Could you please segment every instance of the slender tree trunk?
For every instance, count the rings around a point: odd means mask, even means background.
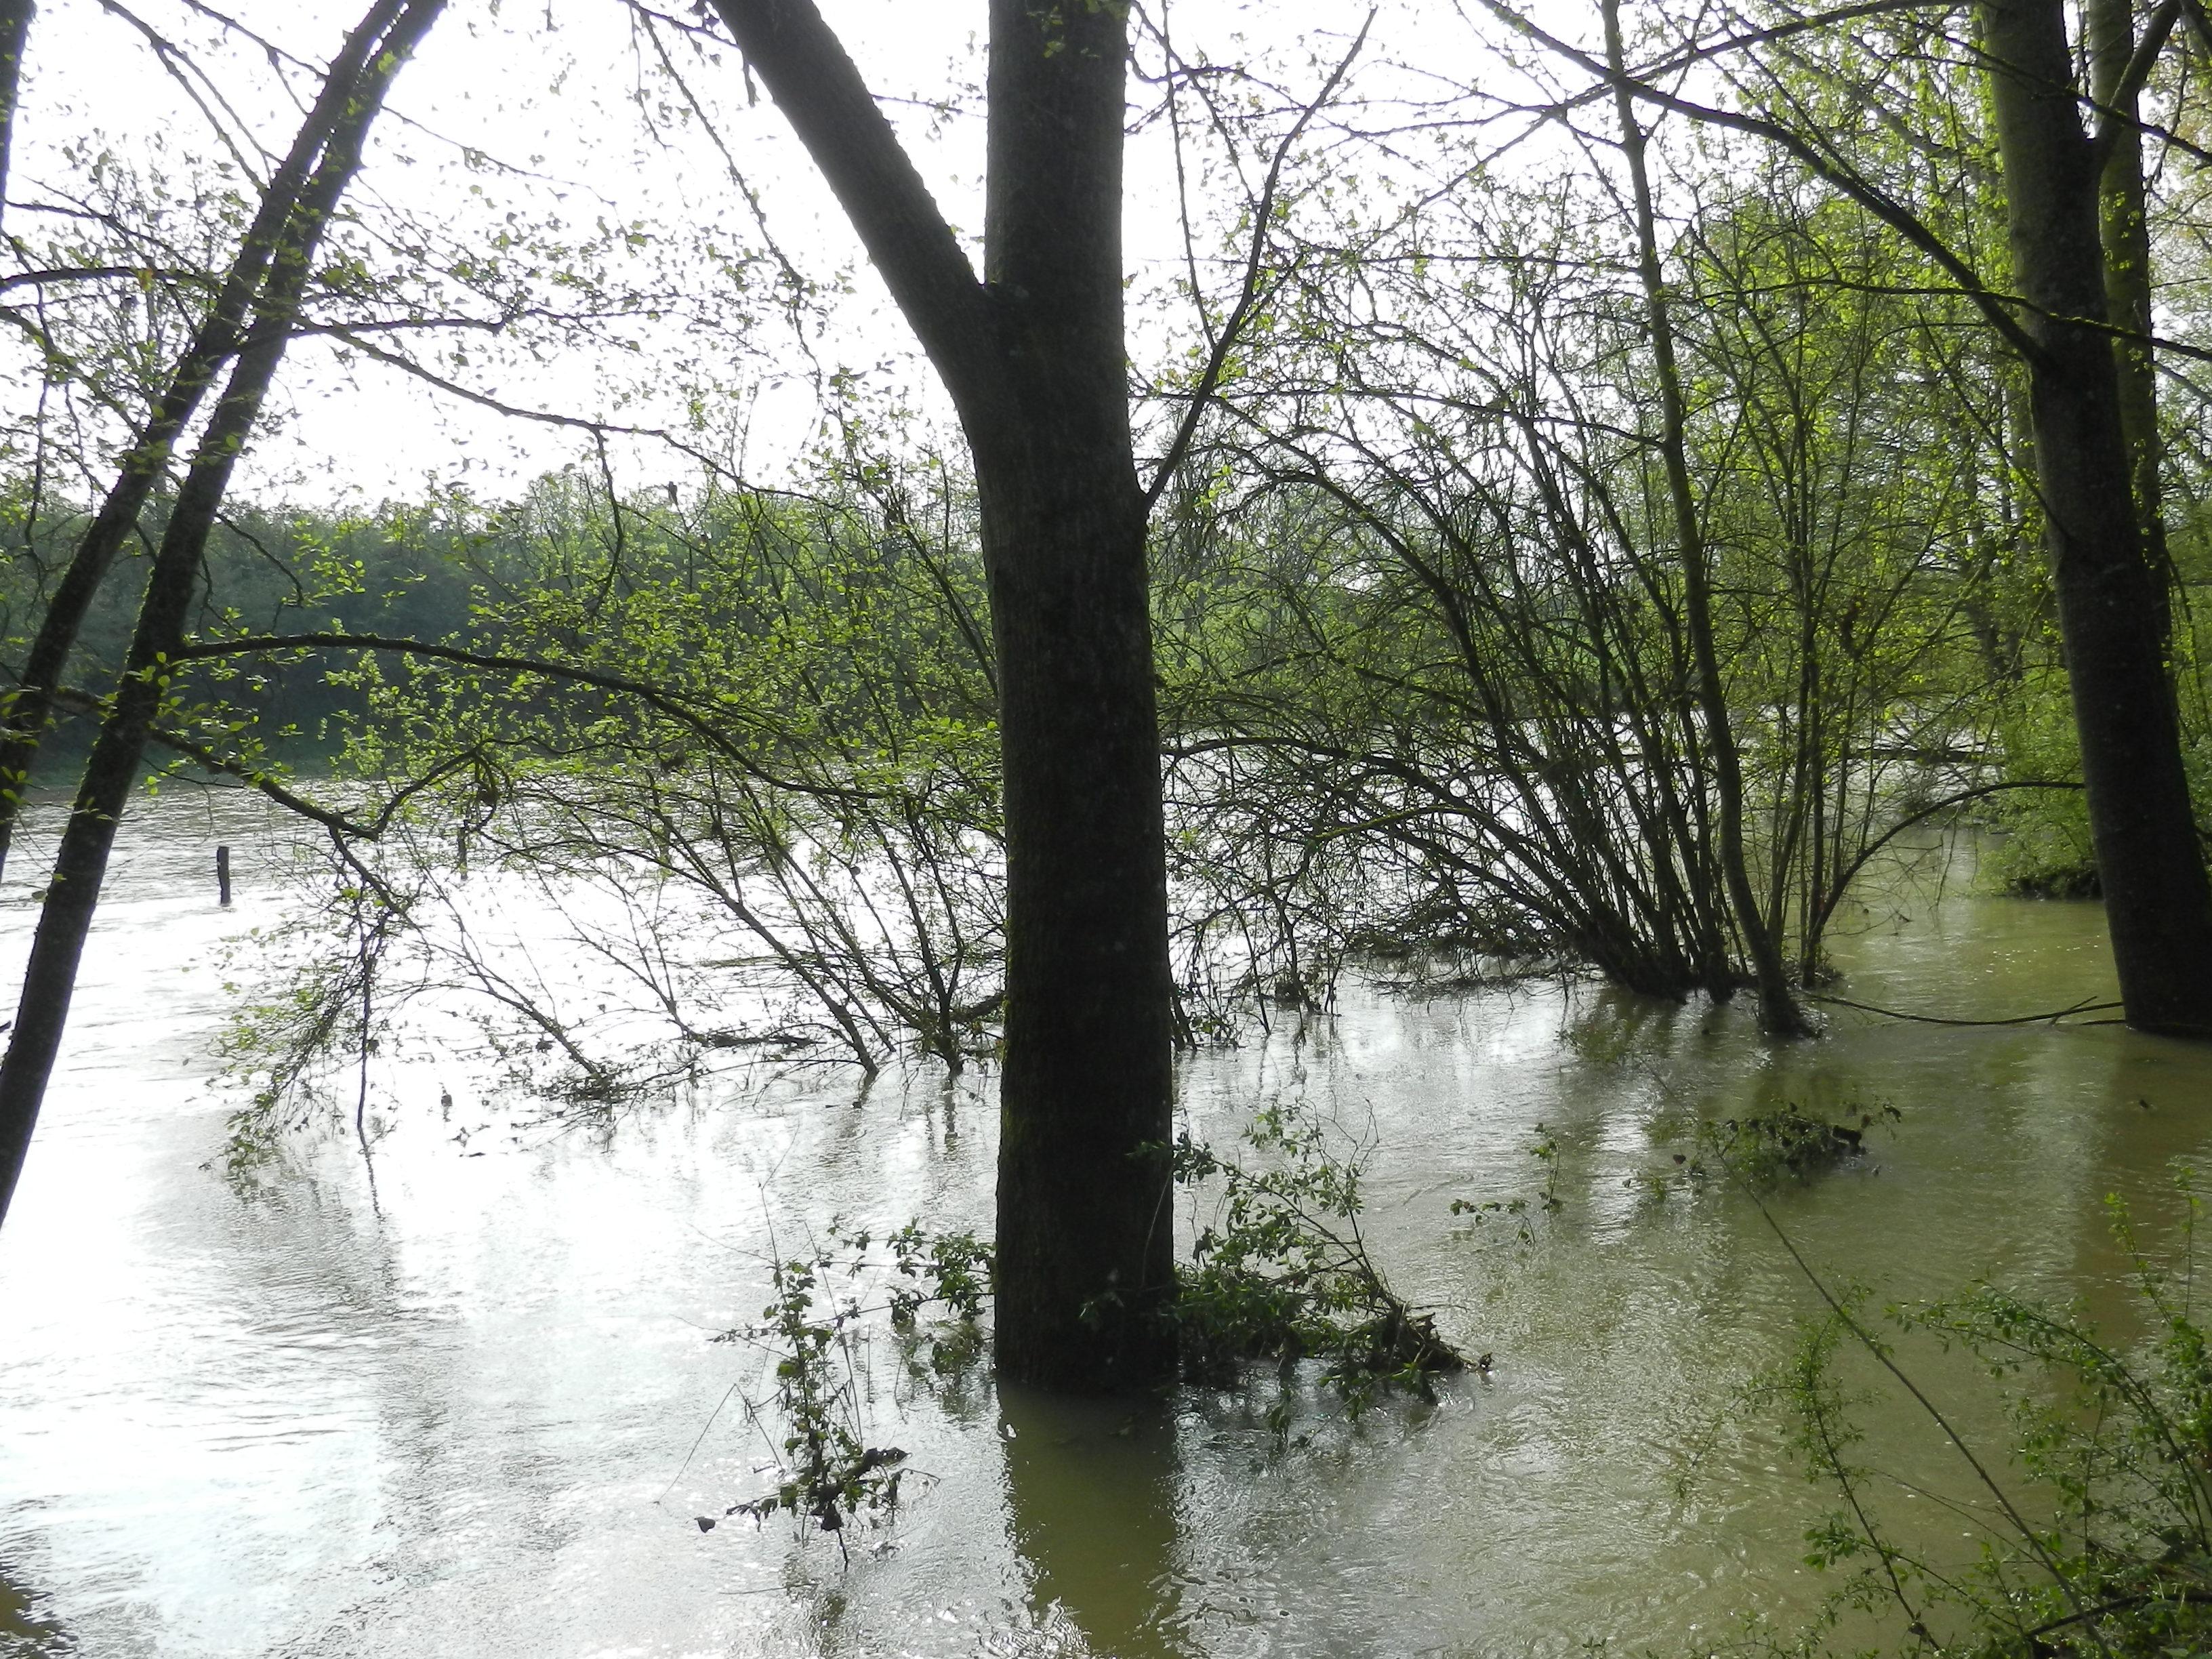
[[[1639,264],[1662,402],[1662,428],[1660,445],[1684,574],[1686,615],[1717,798],[1720,863],[1740,933],[1751,963],[1763,1029],[1775,1036],[1808,1035],[1810,1029],[1792,992],[1778,939],[1760,906],[1750,874],[1745,843],[1741,766],[1727,702],[1711,620],[1710,560],[1687,465],[1686,409],[1657,248],[1656,218],[1645,155],[1645,140],[1625,76],[1625,56],[1617,0],[1601,0],[1608,65],[1614,77],[1616,107],[1633,197]]]
[[[375,0],[332,62],[326,82],[270,180],[216,297],[178,362],[50,599],[27,655],[20,683],[0,702],[0,867],[3,869],[24,795],[68,660],[98,591],[168,465],[177,438],[194,416],[222,364],[240,344],[240,331],[288,228],[312,168],[347,120],[370,54],[401,10],[404,0]]]
[[[444,0],[409,0],[366,55],[343,106],[345,112],[294,212],[230,379],[199,443],[157,550],[131,647],[108,714],[85,769],[44,902],[7,1051],[0,1061],[0,1223],[15,1190],[62,1038],[85,940],[94,914],[118,826],[137,779],[149,736],[169,690],[207,544],[234,469],[291,337],[313,261],[337,202],[359,167],[363,141],[395,73],[443,8]]]
[[[15,114],[20,100],[21,75],[28,29],[36,9],[34,0],[0,0],[0,215],[4,215],[5,191],[10,177]]]
[[[2160,478],[2162,452],[2159,430],[2156,370],[2149,340],[2154,328],[2152,269],[2137,96],[2125,83],[2136,45],[2131,0],[2088,0],[2083,9],[2091,88],[2110,138],[2098,190],[2108,320],[2129,335],[2113,343],[2121,420],[2146,557],[2155,570],[2166,571],[2167,562]]]
[[[1134,471],[1128,416],[1120,234],[1127,21],[1123,5],[991,0],[985,282],[974,271],[846,54],[810,0],[716,0],[717,9],[830,185],[955,401],[975,465],[998,664],[1006,830],[1007,955],[995,1323],[998,1366],[1006,1377],[1069,1389],[1114,1389],[1155,1383],[1173,1370],[1170,1181],[1172,994],[1168,952],[1160,769],[1146,568],[1146,505]]]
[[[2166,574],[2145,547],[2113,346],[2102,326],[2109,306],[2100,229],[2100,165],[2079,112],[2063,0],[1984,0],[1980,11],[2006,183],[2014,286],[2030,307],[2023,323],[2038,348],[2029,362],[2036,469],[2081,748],[2087,804],[2119,982],[2129,1023],[2148,1031],[2212,1038],[2212,898],[2181,758],[2178,711],[2169,663],[2170,613]]]

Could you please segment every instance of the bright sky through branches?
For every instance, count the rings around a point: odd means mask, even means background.
[[[356,287],[336,309],[357,325],[352,341],[302,340],[286,367],[278,428],[258,444],[245,489],[299,499],[409,497],[453,483],[497,498],[550,466],[599,463],[587,433],[499,414],[374,361],[376,352],[404,355],[455,386],[515,408],[685,434],[685,441],[752,477],[775,479],[820,432],[823,405],[835,398],[870,418],[943,420],[942,403],[836,206],[764,94],[754,104],[735,52],[684,32],[692,9],[672,3],[647,22],[617,0],[459,0],[402,78],[353,198]],[[46,0],[33,29],[8,228],[20,236],[51,235],[57,216],[39,206],[82,201],[101,152],[136,179],[149,216],[184,237],[182,199],[278,149],[354,8],[325,0],[242,0],[225,12],[179,0],[135,0],[131,14],[179,49],[168,74],[143,33],[94,0]],[[1248,143],[1239,179],[1218,135],[1187,128],[1183,176],[1197,224],[1187,248],[1177,210],[1174,143],[1156,86],[1133,80],[1127,250],[1139,380],[1169,370],[1196,337],[1174,286],[1194,269],[1220,308],[1236,279],[1241,205],[1256,188],[1265,148]],[[975,242],[981,221],[983,5],[833,0],[826,7],[952,222]],[[1350,6],[1183,0],[1160,11],[1187,61],[1249,67],[1251,84],[1220,81],[1228,113],[1249,117],[1311,94],[1346,50],[1365,14]],[[1465,79],[1480,77],[1478,33],[1448,7],[1386,11],[1364,58],[1387,69],[1418,22],[1424,52],[1459,57]],[[624,486],[697,478],[701,464],[659,442],[615,438],[606,459]],[[37,398],[35,356],[19,353],[7,397],[19,420]],[[819,296],[795,307],[781,301],[792,280]],[[1308,137],[1316,151],[1342,140],[1322,124]],[[1139,67],[1158,69],[1158,40],[1139,44]]]

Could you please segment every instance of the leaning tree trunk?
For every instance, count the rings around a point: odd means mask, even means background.
[[[97,906],[113,842],[179,661],[205,550],[240,455],[251,434],[291,336],[322,234],[360,163],[362,143],[394,75],[443,8],[446,0],[406,0],[388,27],[364,56],[343,103],[344,112],[278,246],[253,322],[200,441],[155,553],[131,647],[107,714],[88,761],[41,908],[14,1024],[0,1067],[0,1222],[4,1222],[59,1049],[84,945]]]
[[[1984,0],[1981,11],[2006,187],[2015,289],[2027,304],[2024,325],[2036,348],[2028,362],[2036,470],[2079,738],[2088,817],[2127,1021],[2148,1031],[2212,1038],[2212,896],[2182,762],[2178,708],[2169,665],[2171,625],[2166,573],[2144,544],[2107,314],[2105,262],[2100,238],[2100,155],[2082,125],[2063,0]]]
[[[1171,1372],[1171,1011],[1158,748],[1146,570],[1146,503],[1135,477],[1128,416],[1120,234],[1127,7],[992,0],[984,283],[974,270],[854,68],[810,0],[716,0],[717,9],[814,159],[953,398],[975,465],[998,661],[1006,832],[1007,952],[995,1317],[997,1366],[1006,1377],[1077,1390],[1144,1387]]]
[[[1718,856],[1735,922],[1751,965],[1762,1029],[1777,1036],[1805,1036],[1811,1029],[1792,992],[1777,927],[1762,909],[1750,873],[1745,836],[1741,762],[1729,709],[1712,625],[1710,556],[1687,465],[1686,411],[1657,248],[1656,219],[1643,134],[1627,81],[1618,0],[1601,0],[1608,67],[1614,80],[1616,111],[1632,188],[1639,270],[1657,374],[1662,408],[1661,453],[1684,575],[1686,622],[1697,677],[1697,693],[1713,769],[1718,820]]]
[[[2146,559],[2158,571],[2166,570],[2167,556],[2162,512],[2156,368],[2150,340],[2153,331],[2152,266],[2137,94],[2128,82],[2137,46],[2131,0],[2089,0],[2083,11],[2092,94],[2102,112],[2100,125],[2106,147],[2099,188],[2107,317],[2114,328],[2126,331],[2113,343],[2121,420]]]
[[[10,175],[15,117],[20,97],[21,64],[30,23],[35,10],[35,0],[0,0],[0,208],[3,208],[6,188]]]
[[[55,698],[86,618],[118,554],[135,531],[151,493],[166,475],[178,440],[193,417],[226,359],[239,349],[242,326],[288,230],[300,227],[294,210],[317,160],[347,122],[369,56],[402,9],[403,0],[376,0],[332,60],[323,90],[303,119],[288,154],[276,169],[219,288],[118,466],[115,481],[82,535],[46,605],[16,684],[0,702],[0,868],[3,868]],[[0,53],[6,51],[9,15],[0,9]]]

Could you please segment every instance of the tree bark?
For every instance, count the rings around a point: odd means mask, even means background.
[[[5,194],[11,171],[15,115],[20,99],[21,75],[28,29],[35,10],[35,0],[0,0],[0,216],[4,216]]]
[[[1007,953],[995,1316],[996,1364],[1004,1376],[1067,1390],[1146,1387],[1171,1374],[1171,1024],[1160,769],[1146,564],[1146,505],[1134,469],[1128,415],[1120,232],[1127,9],[1109,3],[1039,9],[1028,0],[992,0],[984,281],[980,283],[854,68],[810,0],[716,0],[719,12],[822,171],[955,401],[975,465],[999,672],[1007,858]]]
[[[326,82],[270,180],[211,305],[176,364],[51,597],[27,655],[19,684],[0,702],[0,869],[3,869],[30,777],[75,643],[101,585],[168,465],[177,439],[194,416],[224,362],[239,348],[241,326],[265,277],[316,161],[346,121],[371,52],[402,9],[403,0],[376,0],[332,61]]]
[[[2166,573],[2146,546],[2123,412],[2121,378],[2108,330],[2105,255],[2100,235],[2100,163],[2081,120],[2063,0],[1983,0],[1980,11],[2005,179],[2015,289],[2026,302],[2036,471],[2079,738],[2088,816],[2127,1021],[2145,1031],[2212,1038],[2212,897],[2182,763],[2178,711],[2169,662],[2171,622]]]
[[[1639,268],[1661,395],[1662,427],[1659,442],[1684,575],[1685,608],[1717,799],[1720,864],[1737,927],[1749,958],[1764,1030],[1777,1036],[1803,1036],[1811,1030],[1793,994],[1776,930],[1762,910],[1751,878],[1745,842],[1741,769],[1711,622],[1710,558],[1686,461],[1686,413],[1657,248],[1655,210],[1645,155],[1645,141],[1626,81],[1618,0],[1601,0],[1608,64],[1632,193]]]
[[[2137,46],[2131,0],[2088,0],[2083,12],[2092,94],[2100,107],[2105,155],[2099,192],[2107,316],[2114,327],[2126,332],[2113,342],[2120,413],[2145,556],[2161,573],[2167,568],[2160,480],[2161,458],[2155,366],[2150,340],[2154,331],[2152,269],[2137,94],[2127,79]]]
[[[157,550],[126,662],[83,775],[44,902],[6,1054],[0,1060],[0,1224],[17,1184],[65,1026],[78,969],[116,834],[178,662],[206,546],[236,465],[290,339],[316,252],[341,197],[358,168],[363,143],[394,75],[443,8],[445,0],[406,0],[373,15],[398,14],[363,54],[340,103],[343,112],[278,242],[270,276],[228,381],[199,442]]]

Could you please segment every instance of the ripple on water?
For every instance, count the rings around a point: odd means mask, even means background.
[[[1429,1000],[1353,991],[1335,1019],[1183,1064],[1184,1111],[1200,1134],[1225,1143],[1257,1101],[1293,1093],[1372,1148],[1367,1236],[1397,1280],[1497,1368],[1448,1383],[1436,1406],[1383,1408],[1355,1430],[1309,1419],[1285,1451],[1262,1425],[1269,1389],[1192,1394],[1155,1413],[994,1394],[986,1380],[895,1405],[886,1360],[873,1410],[919,1472],[905,1518],[853,1556],[732,1522],[702,1535],[690,1520],[763,1489],[767,1449],[725,1395],[762,1387],[760,1357],[704,1340],[761,1305],[763,1249],[830,1218],[978,1225],[988,1216],[994,1115],[988,1085],[926,1076],[854,1099],[821,1076],[647,1115],[608,1145],[512,1135],[493,1111],[465,1148],[434,1109],[440,1078],[398,1073],[373,1195],[347,1143],[310,1143],[255,1194],[235,1193],[202,1166],[221,1142],[225,1103],[207,1087],[222,939],[275,914],[264,864],[241,858],[241,910],[216,912],[205,866],[216,838],[244,849],[265,832],[252,803],[221,799],[135,815],[52,1099],[0,1258],[0,1304],[12,1311],[0,1407],[0,1640],[29,1653],[374,1655],[1326,1655],[1378,1651],[1570,1654],[1592,1637],[1673,1650],[1753,1609],[1795,1618],[1819,1590],[1797,1559],[1817,1499],[1743,1391],[1817,1301],[1757,1207],[1721,1190],[1651,1195],[1696,1121],[1791,1102],[1832,1115],[1893,1102],[1905,1114],[1861,1166],[1771,1197],[1767,1210],[1826,1276],[1917,1297],[1985,1274],[2054,1293],[2107,1297],[2118,1273],[2100,1207],[2112,1189],[2168,1220],[2167,1163],[2207,1151],[2212,1065],[2202,1052],[2116,1030],[1902,1025],[1839,1012],[1823,1042],[1769,1049],[1739,1008],[1654,1006],[1583,985]],[[1854,1000],[1972,1018],[2013,1014],[2109,994],[2095,908],[1984,900],[1957,878],[1863,915],[1836,949]],[[1534,1197],[1539,1124],[1558,1146],[1559,1211],[1472,1223],[1450,1204]],[[1903,1418],[1873,1424],[1875,1459],[1940,1470],[1943,1449]],[[0,894],[0,932],[20,952],[33,917],[19,885]],[[1978,1399],[1965,1368],[1923,1358],[1933,1384]]]

